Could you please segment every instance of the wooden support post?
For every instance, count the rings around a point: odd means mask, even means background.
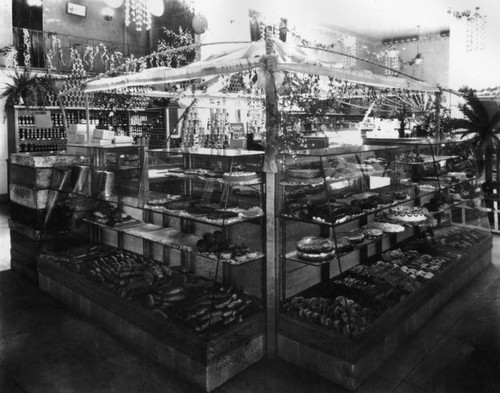
[[[266,290],[265,294],[266,304],[266,350],[268,358],[275,358],[277,349],[276,346],[276,314],[278,311],[278,295],[279,265],[277,250],[276,232],[275,199],[276,187],[275,189],[276,173],[266,173],[266,235],[265,239],[266,243]]]
[[[91,144],[89,143],[91,142],[90,135],[90,118],[89,103],[88,94],[84,94],[85,104],[86,121],[86,125],[87,143]]]
[[[440,109],[441,105],[442,95],[441,91],[435,93],[435,102],[436,106],[435,117],[435,122],[436,126],[435,135],[437,141],[440,142],[441,138],[441,133],[440,129],[441,127],[440,120]],[[440,147],[438,144],[438,150],[435,154],[440,154]]]
[[[265,295],[266,303],[266,351],[268,358],[275,358],[277,354],[277,344],[276,317],[278,310],[278,298],[276,288],[279,288],[278,282],[279,278],[279,267],[276,236],[276,184],[277,164],[276,160],[278,151],[277,138],[279,123],[278,96],[274,78],[274,74],[277,70],[276,58],[274,56],[274,49],[272,37],[272,27],[268,27],[266,33],[266,57],[265,61],[266,67],[265,71],[266,79],[266,84],[265,88],[266,96],[266,142],[265,151],[264,170],[266,174],[266,291]]]

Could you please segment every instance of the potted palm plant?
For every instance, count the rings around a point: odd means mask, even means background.
[[[29,69],[25,68],[21,73],[17,68],[10,76],[11,81],[6,84],[6,88],[0,96],[0,98],[6,98],[5,107],[5,113],[16,105],[25,105],[28,109],[33,106],[45,106],[49,103],[49,99],[52,95],[57,94],[57,90],[55,82],[51,75],[37,76],[31,73]]]
[[[477,96],[474,90],[469,88],[464,87],[459,90],[465,102],[458,106],[464,117],[461,119],[452,119],[452,128],[461,130],[462,138],[468,137],[473,149],[480,173],[484,173],[484,183],[483,190],[488,191],[493,185],[493,173],[494,155],[497,154],[500,146],[500,140],[498,135],[500,132],[500,110],[491,117],[486,106]]]

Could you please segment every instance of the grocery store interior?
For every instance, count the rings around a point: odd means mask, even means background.
[[[358,0],[352,3],[335,0],[6,0],[0,2],[0,222],[0,356],[0,393],[298,392],[491,393],[500,391],[500,141],[500,45],[500,3],[489,0]]]

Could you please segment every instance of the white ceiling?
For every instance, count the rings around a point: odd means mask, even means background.
[[[417,35],[419,24],[421,34],[448,30],[453,17],[447,12],[450,7],[452,11],[464,11],[468,9],[474,11],[476,6],[480,6],[479,13],[487,15],[491,18],[500,16],[500,0],[495,0],[247,0],[248,6],[272,17],[285,16],[289,18],[289,24],[300,26],[315,24],[332,27],[338,27],[374,40],[381,40],[400,36]]]

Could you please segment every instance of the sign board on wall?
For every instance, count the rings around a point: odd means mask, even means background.
[[[87,7],[82,5],[76,4],[68,1],[66,4],[66,13],[69,14],[78,16],[86,18],[87,14]]]

